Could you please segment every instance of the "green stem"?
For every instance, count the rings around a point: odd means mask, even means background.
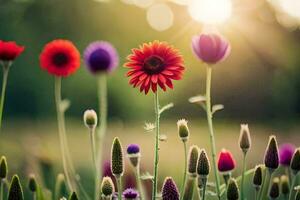
[[[243,154],[243,169],[242,173],[241,186],[241,200],[244,200],[244,181],[246,169],[246,157],[247,153],[245,151]]]
[[[140,200],[146,199],[144,197],[144,189],[141,181],[140,174],[140,168],[139,164],[136,168],[135,166],[136,172],[135,170],[136,175],[136,179],[138,187],[138,189],[140,193]]]
[[[202,180],[203,182],[203,187],[202,196],[202,200],[205,200],[206,194],[206,188],[207,182],[206,184],[207,180],[208,179],[204,179]]]
[[[206,106],[207,118],[210,136],[211,149],[212,153],[213,164],[213,168],[216,184],[216,190],[218,198],[219,199],[221,198],[220,193],[220,179],[218,173],[216,157],[216,149],[214,133],[213,127],[212,116],[211,96],[211,85],[212,73],[212,69],[211,67],[207,67],[207,71],[206,90]]]
[[[187,173],[187,146],[186,141],[183,141],[184,151],[184,157],[185,161],[184,164],[184,168],[183,181],[181,187],[180,194],[182,194],[184,193],[184,187],[186,183]],[[181,195],[181,199],[180,197],[181,200],[183,199],[183,195]]]
[[[9,71],[9,64],[3,64],[3,73],[2,88],[1,92],[0,109],[0,130],[1,132],[2,124],[3,111],[5,98],[6,90],[7,83]]]
[[[152,190],[152,200],[156,200],[157,191],[158,173],[159,154],[159,135],[160,137],[159,128],[160,116],[159,109],[159,105],[158,90],[155,94],[154,102],[155,108],[156,127],[155,142],[155,148],[154,169],[153,187]]]
[[[101,181],[99,180],[98,179],[97,174],[97,170],[96,153],[95,136],[95,130],[96,129],[92,128],[90,130],[90,140],[92,156],[93,165],[94,173],[94,180],[95,178],[94,183],[95,183],[94,186],[95,187],[94,190],[94,194],[95,200],[97,200],[98,186],[98,181]]]
[[[291,188],[289,196],[289,200],[293,200],[294,194],[294,192],[295,194],[294,189],[296,185],[297,175],[296,173],[293,178],[292,185],[291,183]]]
[[[270,183],[273,171],[273,170],[266,168],[266,173],[264,181],[263,186],[261,193],[260,199],[263,200],[267,197],[267,195],[269,188]]]
[[[64,118],[63,113],[61,107],[61,77],[55,77],[55,99],[57,115],[58,129],[59,137],[60,141],[61,155],[62,153],[63,168],[66,179],[67,184],[70,190],[70,191],[74,191],[73,188],[69,173],[67,165],[67,162],[65,148],[63,132],[64,132]]]
[[[121,182],[121,176],[117,177],[116,176],[118,191],[118,200],[122,200],[122,182],[121,184],[122,180]]]
[[[102,170],[103,150],[103,145],[107,127],[107,79],[106,74],[100,74],[98,77],[98,98],[99,104],[98,102],[99,110],[99,114],[98,115],[100,119],[100,123],[97,136],[97,148],[98,150],[96,156],[97,156],[96,175],[97,182],[96,183],[96,189],[100,188],[100,180],[102,177]],[[96,190],[95,193],[95,200],[96,200],[100,199],[99,194]]]
[[[3,195],[4,183],[2,178],[0,181],[0,200],[3,200]]]

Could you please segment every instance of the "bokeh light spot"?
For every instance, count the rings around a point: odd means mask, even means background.
[[[208,24],[218,24],[224,22],[228,19],[230,18],[232,11],[232,4],[231,0],[191,0],[188,5],[188,10],[192,18],[203,23]]]
[[[159,3],[150,7],[147,12],[147,18],[148,22],[152,28],[158,31],[162,31],[166,30],[172,26],[173,25],[174,15],[172,11],[168,5],[163,3]]]

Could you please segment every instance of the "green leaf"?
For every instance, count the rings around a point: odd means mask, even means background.
[[[167,136],[163,134],[160,134],[159,139],[160,141],[165,142],[167,141]]]
[[[224,105],[220,104],[217,104],[213,106],[212,109],[212,114],[214,114],[216,112],[224,109]]]
[[[154,131],[154,130],[156,127],[154,123],[148,123],[146,122],[144,126],[144,130],[147,132],[151,132]]]
[[[175,106],[174,105],[173,103],[170,103],[164,106],[159,110],[159,114],[161,114],[165,111],[170,109]]]
[[[195,104],[204,103],[206,100],[206,96],[204,95],[196,95],[198,96],[191,97],[189,98],[189,102],[192,103],[197,103]]]
[[[149,172],[146,172],[144,173],[140,176],[141,181],[142,180],[149,180],[153,181],[153,177],[154,178]]]
[[[62,112],[66,112],[66,111],[70,106],[71,102],[69,101],[71,100],[65,99],[63,100],[62,100],[60,104],[60,108]]]

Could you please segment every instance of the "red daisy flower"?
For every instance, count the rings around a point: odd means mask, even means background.
[[[57,39],[59,40],[54,40],[47,44],[46,45],[43,50],[40,56],[40,64],[42,68],[43,69],[47,70],[49,73],[57,76],[61,76],[66,77],[75,72],[80,66],[80,54],[79,52],[72,42],[67,40]]]
[[[22,46],[17,45],[14,41],[7,41],[9,42],[1,41],[0,39],[0,60],[3,61],[11,61],[15,60],[24,50],[24,47]]]
[[[124,66],[130,69],[126,76],[131,77],[129,83],[135,87],[140,87],[140,92],[144,91],[146,95],[151,88],[154,93],[157,91],[157,85],[165,91],[167,86],[172,89],[173,85],[172,80],[181,80],[184,69],[184,63],[183,58],[177,49],[176,49],[165,42],[153,41],[155,42],[145,43],[138,48],[132,49],[132,54],[127,57],[128,62]]]

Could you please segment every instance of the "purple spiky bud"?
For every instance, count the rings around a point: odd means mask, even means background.
[[[131,163],[134,167],[137,167],[139,164],[141,155],[140,153],[140,149],[139,145],[135,144],[130,144],[129,146],[128,144],[127,151],[127,156],[129,159]]]
[[[162,199],[165,200],[179,200],[179,195],[180,197],[178,189],[175,183],[171,177],[167,177],[164,182],[162,190]]]
[[[138,199],[139,195],[138,191],[134,190],[136,189],[131,188],[127,188],[123,193],[123,196],[125,200],[134,200]]]

